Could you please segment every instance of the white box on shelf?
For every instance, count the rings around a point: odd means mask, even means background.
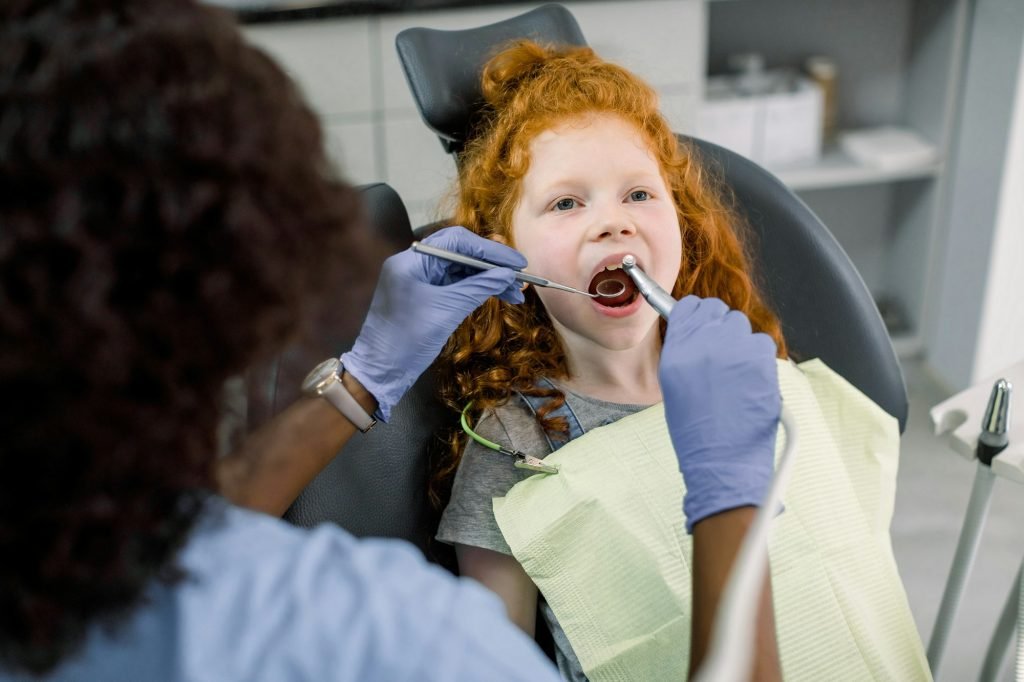
[[[698,117],[696,136],[721,145],[769,168],[780,168],[788,166],[813,163],[820,158],[823,108],[823,99],[820,87],[811,81],[801,78],[793,79],[791,88],[785,91],[753,96],[741,95],[731,87],[732,79],[728,77],[708,78],[706,95]]]
[[[748,158],[754,158],[757,153],[756,132],[759,113],[757,103],[753,98],[739,97],[733,95],[726,79],[709,77],[706,97],[699,107],[695,135],[700,138],[722,146]]]
[[[858,162],[885,170],[896,170],[921,166],[933,163],[938,159],[937,149],[912,130],[891,126],[885,126],[874,128],[848,131],[840,133],[839,144],[843,151]]]
[[[761,98],[762,123],[760,151],[758,161],[770,169],[799,164],[813,163],[821,157],[823,114],[823,96],[820,86],[806,79],[797,79],[791,92],[769,94]]]

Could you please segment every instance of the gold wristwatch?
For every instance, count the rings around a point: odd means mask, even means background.
[[[302,385],[302,389],[305,394],[320,396],[324,398],[361,432],[365,433],[375,426],[377,421],[370,415],[365,410],[348,391],[342,382],[341,375],[343,368],[342,364],[338,358],[330,358],[317,365],[305,378]]]

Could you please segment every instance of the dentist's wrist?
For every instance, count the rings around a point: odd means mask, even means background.
[[[348,392],[367,413],[372,415],[377,411],[378,405],[378,401],[362,384],[359,380],[346,369],[343,369],[340,379],[343,385]]]
[[[394,372],[389,370],[382,372],[374,366],[372,360],[367,362],[363,360],[364,355],[359,352],[360,341],[358,339],[353,349],[341,355],[340,359],[344,369],[343,386],[349,387],[348,381],[352,382],[353,395],[364,408],[368,405],[372,406],[368,411],[377,421],[388,422],[391,408],[399,401],[392,397],[393,390],[389,382],[395,382]]]

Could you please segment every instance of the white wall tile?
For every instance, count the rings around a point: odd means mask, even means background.
[[[704,2],[699,0],[639,0],[627,2],[570,2],[564,3],[575,16],[590,46],[605,59],[618,63],[635,72],[655,87],[684,84],[694,86],[703,82],[706,56],[706,12]]]
[[[251,25],[245,28],[245,34],[251,41],[271,54],[301,86],[312,106],[323,116],[369,112],[374,108],[373,83],[371,65],[370,18],[343,18],[336,19]]]
[[[383,170],[378,168],[375,138],[375,128],[377,124],[370,122],[345,123],[329,123],[324,125],[328,155],[335,164],[344,178],[355,184],[363,184],[383,180]]]
[[[693,135],[697,128],[698,113],[701,102],[699,85],[691,87],[681,87],[668,94],[664,93],[660,94],[660,107],[674,132]]]
[[[444,152],[436,135],[427,128],[418,117],[393,118],[384,124],[385,154],[386,164],[385,179],[400,195],[406,203],[411,205],[417,202],[436,205],[455,182],[456,174],[454,160]]]

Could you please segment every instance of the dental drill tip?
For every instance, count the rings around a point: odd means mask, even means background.
[[[623,256],[622,262],[622,266],[628,268],[635,266],[636,262],[635,256],[631,254]]]
[[[1010,401],[1012,394],[1012,384],[1003,377],[994,383],[982,422],[982,433],[1000,436],[1005,436],[1008,430],[1009,423]]]
[[[1010,402],[1012,395],[1012,384],[1005,379],[999,379],[993,386],[982,423],[982,429],[979,435],[976,455],[980,462],[990,466],[993,458],[1005,449],[1009,443],[1008,435],[1010,415]]]

